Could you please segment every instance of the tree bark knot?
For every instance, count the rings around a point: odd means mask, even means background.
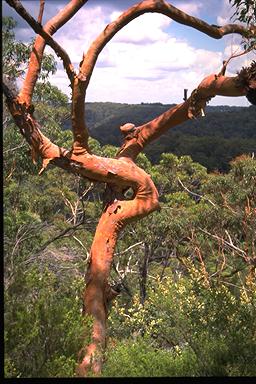
[[[212,97],[211,96],[207,97],[202,96],[200,89],[196,88],[191,94],[189,101],[188,116],[191,119],[193,119],[203,115],[204,117],[204,110],[207,103],[208,102],[210,101]]]
[[[126,141],[130,140],[134,138],[137,138],[140,130],[134,125],[136,124],[131,123],[127,123],[121,126],[120,125],[120,129],[124,137],[125,142]]]

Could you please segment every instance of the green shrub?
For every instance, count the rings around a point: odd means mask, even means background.
[[[158,281],[148,295],[148,299],[143,307],[139,302],[138,297],[135,297],[129,309],[118,305],[114,306],[110,319],[111,324],[110,331],[111,340],[107,356],[107,361],[103,371],[103,376],[248,376],[256,375],[256,339],[255,335],[256,323],[256,295],[255,284],[247,281],[235,294],[223,284],[206,286],[199,271],[192,269],[189,277],[174,276],[166,278],[162,282]]]

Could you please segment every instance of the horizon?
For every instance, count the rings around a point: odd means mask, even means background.
[[[204,77],[212,73],[218,73],[222,65],[222,61],[226,59],[240,47],[241,37],[236,34],[226,36],[218,41],[192,28],[182,25],[163,15],[155,13],[147,13],[132,21],[114,36],[100,54],[93,72],[86,96],[88,102],[110,102],[132,104],[150,103],[179,104],[183,99],[183,89],[188,88],[188,96],[197,87]],[[116,19],[124,10],[138,2],[138,0],[124,0],[120,1],[112,0],[89,0],[72,19],[57,32],[54,37],[58,43],[65,48],[76,70],[84,52],[86,52],[90,44],[106,26],[110,22]],[[223,25],[232,22],[230,19],[234,11],[228,0],[208,0],[204,1],[186,0],[174,0],[172,4],[187,13],[211,24]],[[16,39],[26,43],[30,41],[36,35],[29,25],[10,7],[4,1],[2,16],[12,16],[19,23],[15,29]],[[56,57],[51,48],[47,46],[45,52],[54,54],[57,64],[57,73],[48,79],[70,98],[70,91],[69,82],[60,59]],[[242,106],[247,107],[251,105],[245,97],[231,97],[217,96],[210,101],[210,106]],[[227,76],[234,76],[238,70],[247,65],[256,55],[251,53],[231,61],[227,70]],[[45,3],[43,23],[63,8],[68,0],[52,0]],[[23,4],[28,11],[33,17],[37,18],[39,2],[34,0],[26,0]]]
[[[131,105],[158,105],[169,106],[173,105],[174,106],[180,104],[178,103],[169,103],[153,102],[149,102],[131,103],[121,102],[103,101],[85,101],[85,103],[106,103],[104,104],[110,103],[114,104]],[[227,107],[228,108],[245,108],[256,107],[256,106],[253,105],[249,103],[249,105],[229,105],[225,104],[211,105],[206,105],[206,109],[210,107],[211,108]]]

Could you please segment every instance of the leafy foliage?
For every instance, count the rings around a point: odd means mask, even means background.
[[[255,255],[255,183],[256,173],[255,160],[245,156],[233,161],[229,174],[208,174],[205,168],[194,162],[187,156],[179,158],[172,154],[163,154],[159,164],[153,166],[144,154],[140,160],[151,174],[161,194],[161,211],[126,229],[120,238],[115,259],[116,270],[112,271],[112,283],[121,283],[124,290],[110,311],[109,340],[103,376],[216,376],[254,375],[255,343],[255,277],[252,266]],[[95,188],[87,195],[85,216],[80,227],[52,241],[81,218],[82,202],[75,215],[70,208],[77,203],[77,193],[81,194],[88,185],[83,185],[71,175],[56,176],[56,169],[51,169],[42,177],[31,175],[19,183],[12,177],[7,180],[5,191],[5,245],[6,249],[5,276],[5,361],[6,377],[70,377],[74,375],[76,354],[83,342],[78,336],[83,328],[85,338],[90,334],[90,323],[84,324],[80,313],[84,266],[86,254],[85,249],[89,250],[95,228],[101,209],[99,197],[100,189]],[[146,286],[146,299],[141,303],[140,261],[145,257],[145,243],[149,253]],[[112,151],[111,147],[103,149],[94,141],[99,151]],[[138,246],[126,251],[131,244],[131,237]]]
[[[256,204],[256,171],[255,158],[245,155],[232,160],[228,174],[208,173],[205,167],[180,150],[179,156],[165,152],[156,158],[153,165],[147,155],[141,153],[137,163],[150,173],[160,193],[161,210],[140,222],[127,227],[121,235],[116,251],[111,282],[122,286],[121,294],[113,305],[109,320],[108,345],[103,373],[105,377],[149,376],[252,376],[256,374],[255,306],[256,290],[255,280]],[[74,377],[78,349],[89,342],[92,320],[81,315],[85,268],[96,225],[102,209],[100,198],[105,186],[95,185],[51,167],[41,176],[36,175],[38,169],[31,162],[14,124],[4,110],[4,191],[5,261],[4,265],[5,299],[5,378]],[[38,83],[35,98],[37,118],[42,121],[46,133],[58,144],[68,148],[71,144],[71,131],[60,131],[69,113],[67,97],[47,81],[47,73],[56,66],[48,56],[44,83]],[[29,49],[15,41],[13,31],[14,21],[8,17],[3,23],[4,43],[4,66],[14,81],[22,72]],[[144,118],[140,112],[156,114],[155,108],[166,109],[161,105],[123,106],[110,104],[91,109],[90,122],[95,123],[97,113],[111,128],[120,109],[134,114],[138,125]],[[243,127],[246,138],[254,135],[254,126],[241,123],[237,132],[234,126],[234,110],[224,109],[227,139],[231,133],[231,127],[239,139],[236,144],[241,143],[238,131]],[[89,139],[94,154],[113,157],[117,150],[113,145],[102,145],[95,139]],[[196,137],[202,139],[197,126],[192,124],[193,136],[187,138],[186,145]],[[209,113],[216,133],[224,129]],[[210,147],[205,155],[209,159],[213,144],[205,141],[205,145]],[[225,161],[230,160],[236,155],[231,151]],[[248,109],[250,117],[256,110]],[[130,121],[125,113],[124,122]]]
[[[247,26],[254,25],[256,24],[256,11],[255,0],[228,0],[235,9],[235,11],[232,17],[235,20],[246,23]],[[255,36],[248,38],[242,39],[242,43],[245,49],[251,48],[256,49],[256,40]]]
[[[2,39],[3,43],[2,48],[2,61],[3,73],[7,76],[12,80],[24,75],[27,68],[27,65],[33,42],[29,44],[25,44],[21,42],[15,40],[15,35],[13,30],[18,23],[11,17],[2,17]],[[44,80],[48,77],[50,73],[54,74],[57,69],[57,65],[52,54],[47,54],[49,55],[44,55],[42,62],[42,66],[40,75],[40,79]]]
[[[248,0],[244,1],[240,0],[229,0],[233,7],[237,8],[236,9],[234,14],[233,17],[235,16],[237,21],[238,20],[244,22],[248,25],[253,24],[255,24],[256,20],[256,13],[255,4],[254,0]]]
[[[151,289],[148,299],[143,308],[136,295],[129,309],[117,303],[111,316],[112,325],[107,360],[103,372],[103,376],[140,376],[144,377],[153,376],[255,376],[256,351],[255,336],[255,282],[249,281],[243,285],[238,293],[234,294],[225,286],[217,284],[210,288],[205,286],[201,278],[201,272],[195,268],[191,267],[189,276],[183,277],[178,274],[168,276],[161,282],[157,279]],[[116,333],[121,325],[125,333]]]

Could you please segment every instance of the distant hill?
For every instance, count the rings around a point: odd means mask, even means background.
[[[162,152],[171,152],[177,155],[189,155],[196,161],[207,167],[210,171],[216,169],[223,171],[227,171],[229,167],[229,162],[235,157],[241,154],[256,152],[256,106],[244,107],[240,107],[218,106],[214,107],[208,106],[206,109],[206,117],[188,121],[172,129],[148,146],[145,150],[145,152],[152,162],[156,164]],[[98,140],[102,145],[109,144],[119,146],[122,142],[122,136],[119,129],[120,125],[129,122],[140,125],[154,118],[169,109],[172,105],[157,103],[125,104],[106,102],[97,102],[93,103],[86,103],[86,120],[91,136]]]

